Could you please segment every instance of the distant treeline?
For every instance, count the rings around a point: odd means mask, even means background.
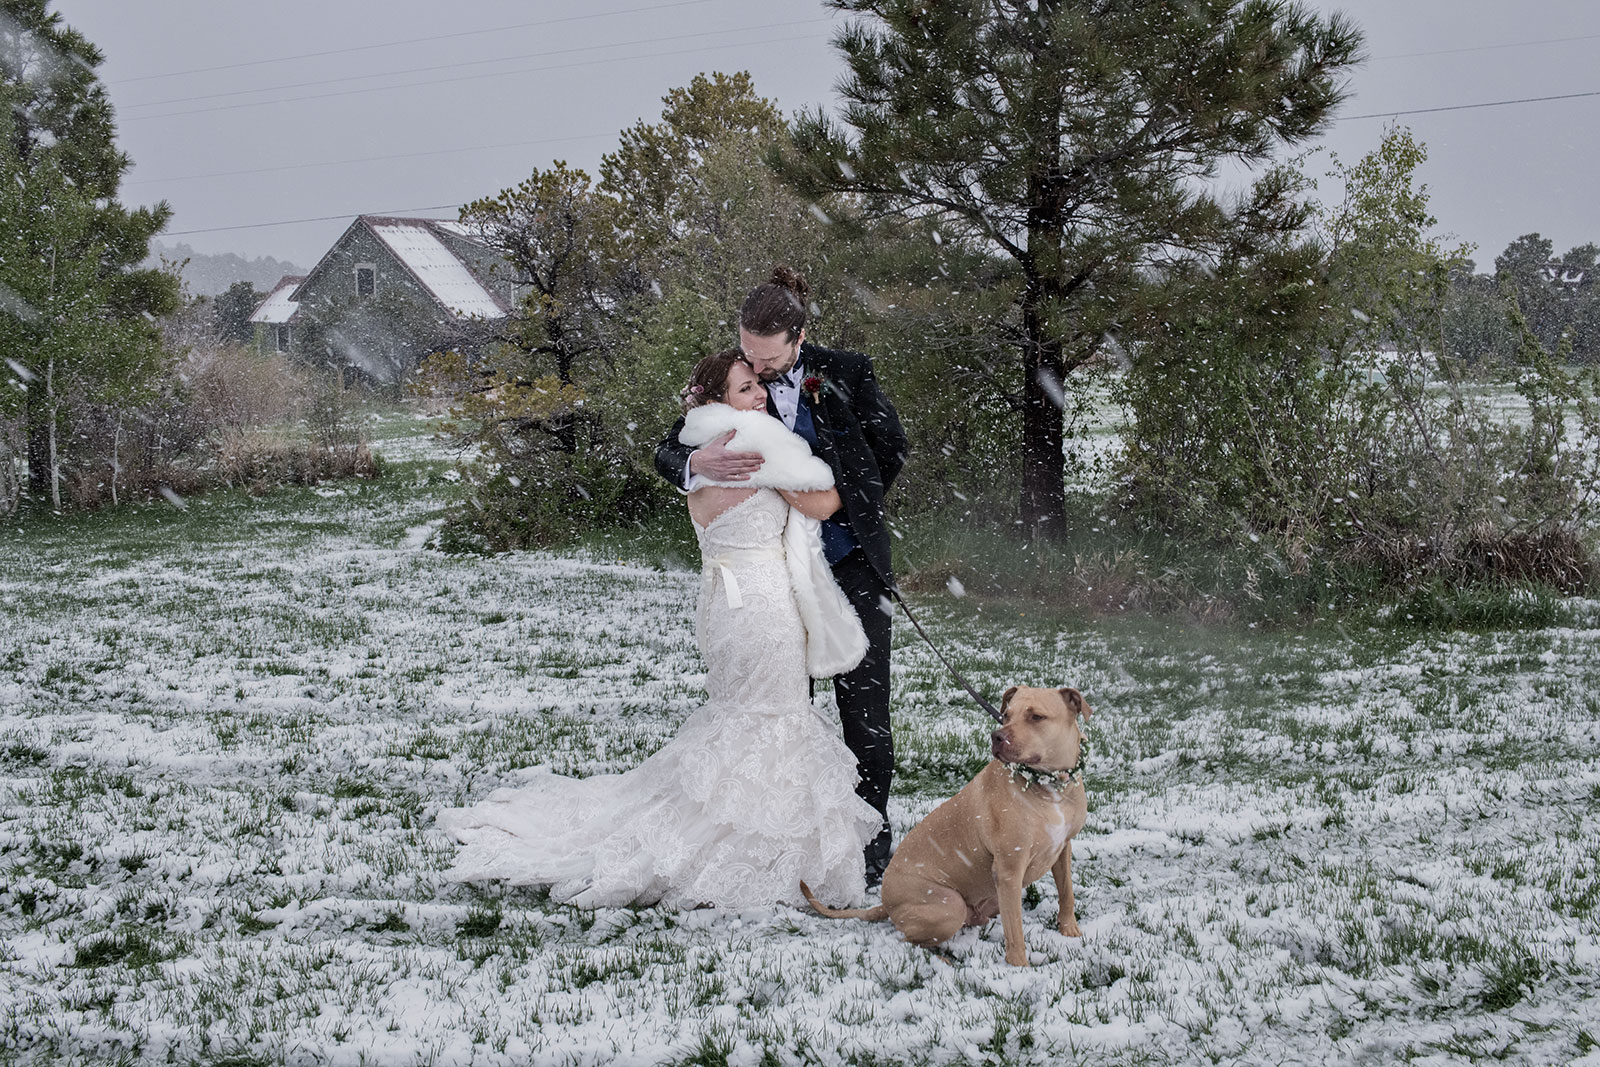
[[[269,256],[248,259],[234,253],[203,254],[184,243],[169,246],[156,239],[150,243],[150,256],[143,265],[156,268],[167,262],[176,265],[188,291],[195,296],[218,296],[240,282],[245,282],[264,295],[285,275],[298,275],[306,273],[304,269],[288,261],[281,261]]]
[[[1493,273],[1478,272],[1472,259],[1461,260],[1452,270],[1450,294],[1443,311],[1444,353],[1470,366],[1486,362],[1501,364],[1512,362],[1522,340],[1508,312],[1515,306],[1542,347],[1568,362],[1600,363],[1600,246],[1590,242],[1573,248],[1557,258],[1551,241],[1534,232],[1515,239],[1495,260]]]

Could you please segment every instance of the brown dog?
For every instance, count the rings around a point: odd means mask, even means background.
[[[870,909],[838,910],[822,906],[803,882],[801,890],[818,913],[835,918],[890,919],[907,940],[930,948],[946,942],[964,926],[980,925],[1001,914],[1007,964],[1027,966],[1028,958],[1022,923],[1022,890],[1049,870],[1053,874],[1059,897],[1058,929],[1064,936],[1081,937],[1075,918],[1071,871],[1071,839],[1086,822],[1087,802],[1081,775],[1083,740],[1080,725],[1092,712],[1077,689],[1012,688],[1002,696],[1002,724],[991,734],[993,760],[955,796],[939,806],[906,835],[883,875],[881,905]]]

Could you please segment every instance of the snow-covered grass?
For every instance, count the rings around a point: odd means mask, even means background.
[[[541,762],[580,775],[630,767],[668,736],[701,696],[690,614],[699,576],[588,554],[449,558],[423,548],[450,492],[420,427],[399,420],[376,433],[391,461],[384,479],[249,498],[237,494],[0,531],[0,1062],[420,1064],[1095,1062],[1101,1064],[1600,1061],[1600,871],[1600,604],[1573,602],[1560,628],[1492,633],[1405,633],[1357,626],[1282,631],[1203,629],[1156,621],[1072,622],[1060,613],[924,599],[925,618],[979,687],[993,694],[1012,683],[1076,684],[1094,705],[1090,822],[1075,847],[1081,941],[1055,934],[1050,880],[1030,891],[1026,916],[1034,968],[1007,968],[997,926],[963,933],[945,961],[900,942],[890,928],[771,907],[745,912],[571,911],[526,890],[475,890],[441,881],[453,850],[431,824],[439,808],[472,801]],[[895,705],[900,771],[893,812],[902,832],[982,764],[986,725],[907,628],[896,632]]]

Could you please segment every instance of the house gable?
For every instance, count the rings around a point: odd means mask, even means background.
[[[458,322],[474,319],[496,320],[507,316],[511,303],[502,287],[486,279],[498,258],[490,249],[439,220],[367,215],[359,216],[304,279],[292,298],[298,301],[332,300],[339,303],[368,299],[399,287],[434,306],[438,312]]]
[[[512,305],[507,293],[493,282],[489,264],[498,257],[486,245],[441,227],[438,220],[366,215],[356,218],[289,296],[299,304],[302,329],[296,334],[296,348],[314,356],[358,367],[375,381],[397,381],[421,356],[445,350],[473,351],[491,339],[495,323],[506,318]]]
[[[366,224],[366,215],[356,219],[330,248],[306,276],[291,298],[309,308],[318,304],[353,305],[364,299],[358,289],[357,268],[370,267],[373,271],[374,295],[399,285],[403,287],[409,284],[409,274],[371,233]],[[425,292],[418,292],[420,298],[432,300]]]

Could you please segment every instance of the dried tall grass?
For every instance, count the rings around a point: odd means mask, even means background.
[[[280,354],[260,354],[241,348],[220,348],[190,354],[180,375],[188,386],[189,404],[214,431],[225,434],[238,430],[248,430],[294,419],[300,415],[308,401],[309,383],[306,375]]]
[[[306,485],[343,477],[374,477],[379,470],[342,387],[321,380],[277,354],[262,354],[241,347],[197,347],[178,365],[176,378],[160,396],[137,407],[121,408],[77,398],[71,407],[71,449],[62,466],[64,491],[77,509],[91,510],[132,500],[194,495],[216,487],[244,487],[257,494],[277,485]],[[0,471],[0,506],[3,510],[5,484]]]
[[[371,478],[378,474],[379,468],[366,442],[361,440],[332,444],[309,439],[280,425],[259,430],[231,429],[218,435],[213,446],[213,462],[216,478],[229,487],[242,487],[258,495],[280,485],[315,485],[328,480],[343,478]]]

